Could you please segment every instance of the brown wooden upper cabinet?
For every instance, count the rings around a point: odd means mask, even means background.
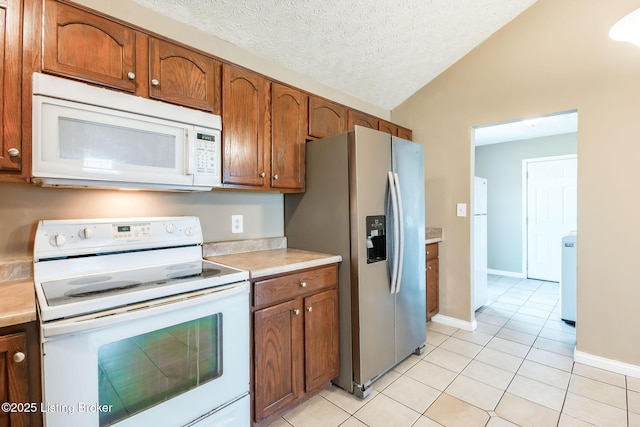
[[[44,4],[44,32],[43,71],[76,78],[130,92],[134,92],[136,88],[135,75],[135,55],[136,31],[127,27],[107,19],[52,0],[46,0]]]
[[[220,112],[220,63],[213,58],[179,45],[147,35],[108,19],[53,0],[45,0],[43,71],[77,79],[189,107],[216,113]]]
[[[403,139],[412,140],[412,131],[408,129],[401,127],[389,122],[380,119],[378,126],[378,130],[391,134],[393,136],[397,136]]]
[[[398,134],[398,126],[392,123],[383,120],[379,120],[378,126],[378,130],[389,134],[393,136],[397,136]]]
[[[270,122],[269,111],[271,82],[256,74],[230,65],[224,64],[222,68],[222,113],[223,133],[222,142],[223,164],[222,168],[223,176],[223,184],[230,186],[237,186],[268,187],[270,180],[269,174],[270,156],[269,144],[270,140]]]
[[[162,40],[151,37],[149,41],[149,78],[151,83],[149,93],[151,98],[153,98],[207,111],[214,111],[219,112],[220,108],[216,108],[216,100],[220,99],[219,69],[221,64],[212,58],[178,45]]]
[[[333,102],[313,96],[309,96],[309,136],[318,138],[322,138],[342,133],[347,130],[347,108]]]
[[[20,95],[21,87],[21,0],[0,1],[0,170],[20,172],[22,163],[21,126],[21,99]]]
[[[398,132],[397,136],[403,139],[411,141],[412,139],[412,130],[408,129],[398,126]]]
[[[379,119],[364,113],[352,110],[348,110],[348,130],[353,130],[355,125],[357,125],[373,129],[378,130],[378,123]]]
[[[271,184],[273,188],[303,191],[305,187],[305,147],[307,131],[308,109],[308,96],[301,91],[276,83],[272,83],[272,115]]]

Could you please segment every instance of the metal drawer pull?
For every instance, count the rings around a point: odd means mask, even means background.
[[[310,306],[308,308],[307,306],[307,311],[310,312],[312,312],[313,308],[314,307]]]
[[[294,309],[293,311],[295,315],[299,315],[300,314],[300,310],[298,309]]]
[[[300,282],[300,286],[303,288],[304,288],[308,285],[307,284],[305,281],[301,281],[303,282]]]
[[[26,357],[24,353],[22,352],[17,352],[12,356],[13,362],[18,363],[20,363],[25,360]]]

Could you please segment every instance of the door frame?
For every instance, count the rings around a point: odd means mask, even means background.
[[[579,155],[577,153],[572,154],[553,156],[549,156],[525,159],[522,160],[522,245],[522,271],[525,279],[528,278],[528,203],[528,179],[527,170],[530,163],[555,161],[562,160],[576,159],[576,163]]]

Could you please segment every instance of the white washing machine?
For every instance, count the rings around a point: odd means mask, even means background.
[[[563,236],[562,241],[561,255],[562,263],[561,272],[560,291],[561,319],[570,324],[575,324],[576,318],[577,273],[577,231],[572,232]]]

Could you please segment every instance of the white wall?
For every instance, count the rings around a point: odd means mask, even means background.
[[[522,273],[523,246],[522,177],[522,160],[526,159],[571,154],[577,154],[577,133],[565,134],[475,147],[475,175],[488,179],[488,268],[507,272]]]

